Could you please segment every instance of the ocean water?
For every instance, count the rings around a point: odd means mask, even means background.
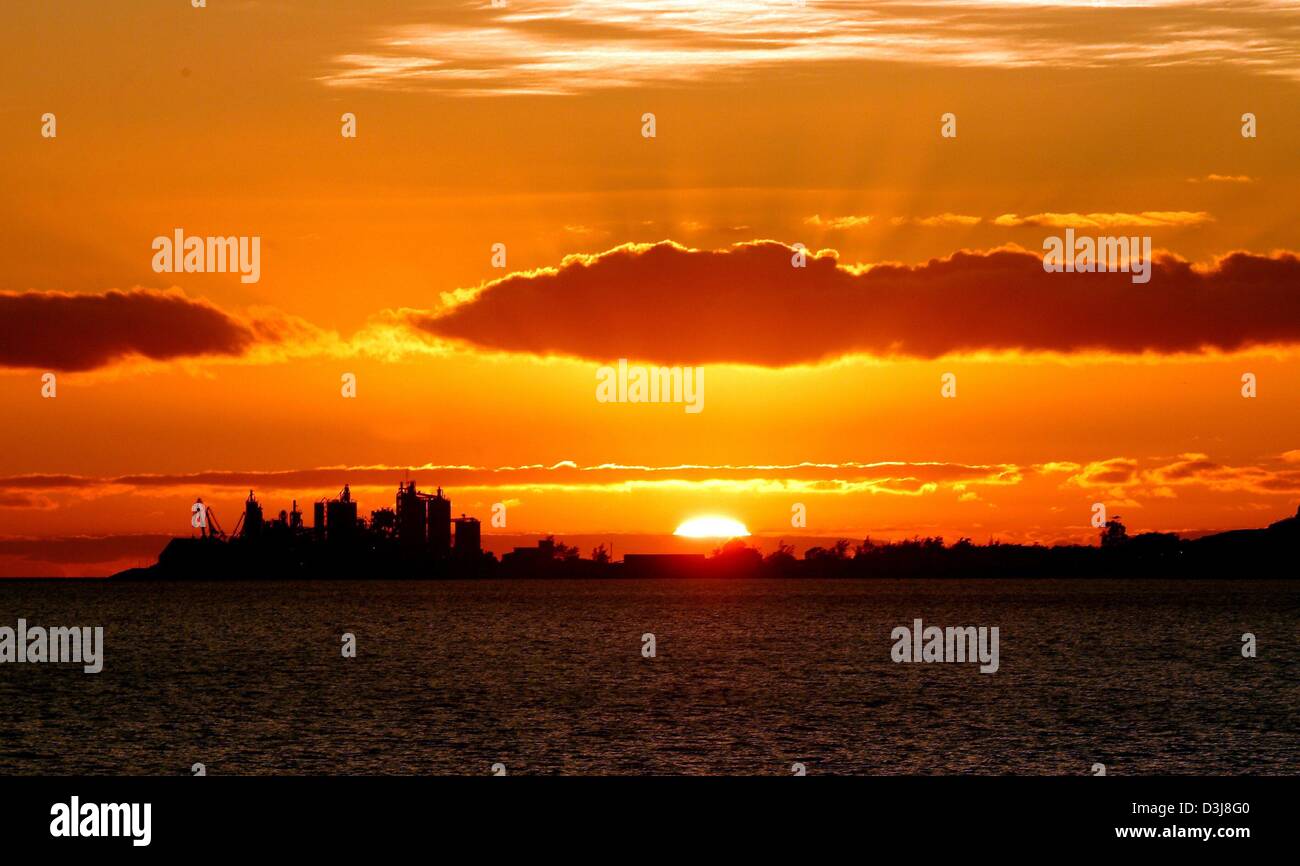
[[[0,664],[0,774],[186,774],[200,761],[209,774],[488,774],[496,762],[519,774],[789,774],[797,761],[811,774],[1086,774],[1100,762],[1110,775],[1300,773],[1300,585],[1281,582],[959,581],[617,581],[225,583],[0,582],[0,625],[104,626],[104,671],[87,676],[78,665]],[[975,664],[895,664],[890,631],[919,617],[928,625],[999,627],[1000,670],[982,675]],[[1256,634],[1258,658],[1241,657],[1241,635]],[[343,632],[355,634],[357,656],[344,659],[340,647]],[[656,657],[641,654],[645,632],[656,635]]]

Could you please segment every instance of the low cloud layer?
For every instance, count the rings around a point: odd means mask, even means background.
[[[15,577],[105,576],[128,568],[153,563],[172,536],[163,534],[126,534],[101,536],[48,536],[36,538],[16,537],[0,537],[0,576]]]
[[[1020,470],[1012,464],[977,465],[939,462],[809,463],[778,465],[695,465],[651,466],[612,464],[580,466],[568,460],[552,464],[491,467],[457,465],[328,467],[277,471],[212,471],[176,474],[143,474],[108,477],[33,474],[0,477],[0,493],[19,497],[31,491],[116,491],[178,488],[197,491],[214,488],[257,489],[331,495],[346,483],[356,487],[395,487],[398,481],[408,477],[426,486],[441,484],[453,488],[572,487],[601,487],[642,484],[719,483],[768,483],[811,486],[829,491],[841,487],[888,493],[917,493],[932,490],[942,484],[1015,484],[1021,480]]]
[[[761,240],[718,251],[692,250],[669,242],[622,246],[598,255],[567,257],[559,268],[511,275],[488,285],[467,300],[438,313],[404,312],[409,325],[420,332],[493,351],[570,356],[602,362],[626,358],[670,364],[735,363],[772,367],[819,363],[851,355],[932,359],[950,354],[1001,352],[1156,354],[1223,352],[1300,343],[1300,259],[1289,253],[1269,257],[1237,252],[1202,270],[1170,255],[1154,262],[1150,283],[1136,286],[1127,273],[1045,273],[1039,256],[1023,251],[961,252],[917,266],[881,265],[864,268],[841,266],[834,251],[809,252],[805,268],[792,267],[793,248]]]
[[[1187,486],[1199,487],[1221,493],[1244,492],[1260,495],[1294,495],[1300,492],[1300,470],[1291,456],[1296,452],[1286,452],[1277,460],[1255,465],[1230,465],[1212,459],[1205,454],[1189,453],[1154,466],[1145,466],[1137,460],[1120,457],[1079,466],[1068,483],[1087,489],[1109,490],[1117,494],[1162,497],[1173,497],[1177,488]]]
[[[608,463],[583,466],[571,461],[495,467],[467,465],[359,465],[280,470],[217,470],[188,473],[105,476],[28,474],[0,477],[0,507],[49,507],[48,497],[68,493],[83,495],[184,491],[187,496],[213,491],[254,489],[296,496],[301,501],[338,492],[345,483],[360,489],[395,489],[398,481],[409,478],[427,489],[440,485],[453,489],[610,489],[649,485],[761,485],[766,488],[828,493],[880,493],[916,495],[947,488],[960,492],[976,487],[1015,487],[1030,477],[1057,479],[1063,487],[1143,497],[1170,498],[1178,488],[1194,487],[1221,492],[1244,491],[1258,494],[1291,496],[1300,493],[1300,450],[1242,464],[1222,463],[1200,453],[1164,458],[1117,457],[1089,462],[1058,461],[1031,465],[1007,463],[974,464],[936,461],[810,462],[787,464],[687,464],[655,466]],[[46,500],[42,506],[28,500]]]

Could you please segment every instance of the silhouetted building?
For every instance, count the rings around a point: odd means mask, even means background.
[[[396,515],[393,508],[382,508],[371,512],[370,521],[370,530],[383,538],[387,539],[396,537],[397,531]]]
[[[429,547],[434,556],[441,558],[449,555],[451,548],[451,503],[439,486],[436,495],[426,498],[428,528],[427,535]]]
[[[399,482],[395,512],[398,539],[406,550],[426,550],[437,559],[445,557],[451,552],[452,534],[451,502],[439,487],[434,495],[418,492],[415,481]]]
[[[407,549],[416,549],[424,546],[426,539],[426,530],[427,520],[425,502],[417,491],[415,481],[405,483],[399,482],[395,511],[396,515],[396,529],[399,542]]]
[[[255,538],[261,535],[263,524],[263,513],[261,505],[256,499],[251,489],[245,503],[245,509],[242,521],[242,538]]]
[[[548,537],[540,540],[535,547],[516,547],[510,552],[502,555],[502,563],[513,568],[531,569],[555,560],[555,543],[553,538]]]
[[[326,501],[326,541],[341,542],[351,539],[355,533],[357,521],[357,503],[351,499],[349,486],[345,485],[338,499]]]
[[[481,538],[480,523],[477,518],[462,516],[453,520],[455,527],[455,555],[462,559],[477,559],[481,553]]]

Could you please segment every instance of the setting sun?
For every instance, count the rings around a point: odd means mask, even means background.
[[[750,535],[746,527],[740,522],[731,518],[719,516],[701,516],[684,521],[675,531],[673,535],[692,538],[727,538],[746,537]]]

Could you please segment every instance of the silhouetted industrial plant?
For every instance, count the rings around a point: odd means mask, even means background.
[[[314,501],[312,527],[305,526],[297,501],[269,521],[264,515],[263,506],[251,489],[232,533],[226,534],[214,510],[199,499],[193,508],[198,536],[170,540],[153,568],[142,570],[160,577],[181,576],[193,578],[360,577],[417,577],[476,576],[492,559],[483,555],[479,520],[468,516],[452,517],[451,502],[440,488],[433,495],[419,491],[414,480],[399,483],[395,507],[372,511],[369,520],[358,516],[358,505],[346,484],[336,497]]]

